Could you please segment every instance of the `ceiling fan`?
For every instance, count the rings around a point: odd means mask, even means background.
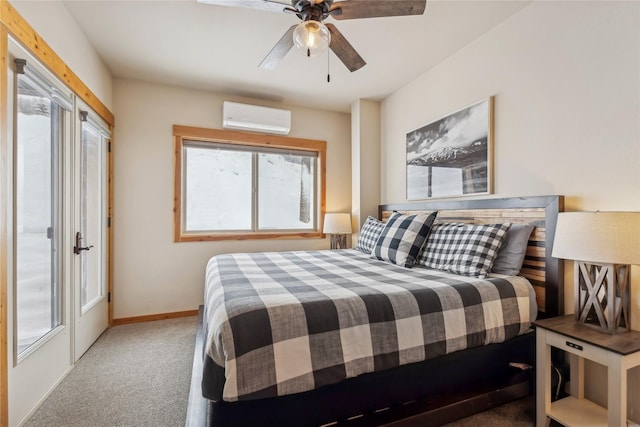
[[[290,27],[262,61],[259,66],[264,69],[274,69],[291,49],[295,46],[307,56],[315,56],[330,48],[352,73],[367,64],[337,28],[332,24],[323,22],[330,17],[338,20],[396,16],[419,15],[424,13],[427,0],[292,0],[287,2],[275,0],[196,0],[201,3],[237,7],[245,7],[270,11],[290,13],[296,14],[302,23]]]

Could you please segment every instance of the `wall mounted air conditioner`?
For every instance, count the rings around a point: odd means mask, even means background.
[[[280,134],[285,135],[289,133],[291,126],[291,111],[224,101],[223,104],[223,128],[228,129],[251,131],[266,133]]]

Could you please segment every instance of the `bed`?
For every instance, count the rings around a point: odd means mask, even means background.
[[[403,424],[438,425],[528,394],[534,355],[534,342],[529,325],[533,318],[559,315],[562,307],[562,263],[550,257],[557,213],[564,207],[561,195],[523,198],[442,201],[417,204],[381,205],[378,217],[386,221],[384,229],[405,218],[432,217],[423,241],[419,240],[403,254],[378,243],[377,257],[355,250],[219,255],[208,263],[205,307],[200,313],[187,425],[240,425],[362,425]],[[429,267],[429,256],[420,257],[429,237],[450,235],[445,232],[450,226],[489,229],[501,239],[512,224],[531,224],[524,263],[518,275],[486,274],[453,274]],[[415,267],[405,267],[408,258]]]

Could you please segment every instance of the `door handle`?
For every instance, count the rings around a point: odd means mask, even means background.
[[[74,254],[80,254],[82,250],[83,251],[87,251],[94,247],[92,245],[85,247],[82,246],[82,240],[83,240],[82,236],[80,232],[77,232],[76,235],[75,241],[75,245],[73,249]]]

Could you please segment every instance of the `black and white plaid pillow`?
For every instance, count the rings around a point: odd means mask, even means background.
[[[496,256],[511,223],[478,225],[454,223],[443,223],[434,225],[422,253],[416,263],[430,268],[449,272],[461,275],[483,278],[490,272]]]
[[[356,248],[364,253],[369,254],[371,253],[384,227],[384,223],[371,216],[368,216],[360,231],[359,237],[357,243]]]
[[[387,261],[405,267],[412,267],[416,260],[428,236],[437,212],[411,215],[404,215],[394,211],[387,221],[379,237],[371,254],[371,258]]]

